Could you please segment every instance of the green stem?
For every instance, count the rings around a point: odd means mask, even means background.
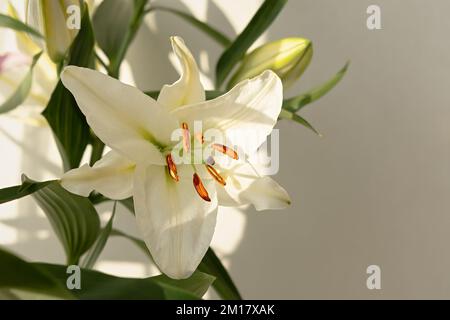
[[[226,48],[232,43],[230,39],[224,34],[218,30],[212,27],[208,24],[200,20],[189,14],[179,10],[167,7],[161,6],[153,6],[144,12],[149,13],[157,10],[173,14],[183,19],[212,39],[216,41],[219,44]]]
[[[133,17],[124,41],[119,49],[117,56],[110,64],[108,71],[109,75],[115,78],[119,78],[120,68],[121,64],[125,57],[129,47],[141,25],[141,24],[146,13],[145,7],[146,5],[146,1],[141,1],[138,7],[135,9]]]

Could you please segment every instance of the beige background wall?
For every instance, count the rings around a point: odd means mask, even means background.
[[[313,40],[315,53],[312,64],[300,82],[288,94],[307,89],[326,80],[350,58],[351,67],[343,82],[330,94],[301,113],[325,135],[321,139],[294,123],[281,122],[281,170],[276,178],[291,194],[294,205],[287,211],[257,213],[251,209],[243,213],[236,210],[221,212],[214,245],[225,260],[245,298],[450,298],[450,124],[450,41],[448,37],[450,2],[443,0],[422,1],[418,0],[291,0],[273,26],[261,40],[270,40],[288,36],[303,36]],[[212,74],[220,48],[189,25],[163,12],[148,17],[128,57],[129,69],[141,89],[158,89],[162,84],[176,80],[176,74],[167,58],[169,51],[168,35],[181,35],[194,52],[207,76]],[[0,143],[2,154],[2,171],[1,187],[17,183],[21,172],[28,172],[34,179],[58,175],[57,163],[49,164],[41,159],[57,157],[47,129],[30,128],[0,117]],[[0,206],[0,243],[30,259],[63,262],[61,248],[31,200],[26,199],[19,202]],[[241,30],[261,1],[239,0],[156,1],[188,11],[224,30],[231,37]],[[108,272],[129,275],[145,275],[153,272],[140,252],[124,240],[112,239],[108,244],[99,267]],[[382,30],[370,31],[366,28],[366,8],[371,4],[379,4],[382,10]],[[382,290],[369,291],[366,287],[366,267],[372,264],[380,265],[382,272]],[[124,211],[116,220],[116,226],[135,234],[134,220]],[[10,138],[25,142],[25,149],[40,146],[30,152],[22,151]],[[111,206],[104,206],[105,218]]]

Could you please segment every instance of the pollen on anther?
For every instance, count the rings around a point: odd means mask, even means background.
[[[230,157],[235,160],[237,160],[239,159],[238,155],[236,151],[224,145],[220,144],[212,144],[212,148]]]
[[[193,178],[193,183],[196,190],[199,196],[204,200],[208,202],[212,201],[211,200],[206,189],[203,184],[200,178],[197,173],[194,173]]]
[[[176,166],[174,162],[173,161],[171,154],[168,154],[166,157],[166,161],[168,168],[169,175],[170,175],[172,179],[178,182],[179,181],[179,177],[178,175]]]

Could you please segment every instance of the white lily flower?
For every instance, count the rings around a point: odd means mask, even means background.
[[[282,84],[277,75],[271,71],[266,71],[257,77],[240,83],[227,93],[213,100],[205,101],[205,93],[199,78],[199,73],[195,60],[181,38],[171,37],[173,49],[182,67],[181,77],[174,84],[163,86],[157,102],[135,88],[96,71],[72,66],[66,67],[61,76],[63,83],[72,93],[91,127],[98,137],[113,149],[91,168],[87,165],[67,172],[61,179],[62,186],[72,192],[85,196],[95,190],[113,199],[123,199],[133,196],[138,226],[156,264],[162,272],[175,279],[187,278],[196,270],[211,242],[215,228],[218,205],[232,205],[253,204],[257,210],[285,208],[291,202],[285,190],[269,177],[261,177],[243,158],[257,150],[271,132],[277,120],[282,104]],[[175,159],[180,143],[184,159],[197,151],[205,155],[200,162],[181,163]],[[226,144],[211,143],[206,136],[207,130],[215,130],[224,134]],[[172,140],[172,132],[181,132],[182,142]],[[195,121],[201,121],[202,131],[197,131]]]
[[[44,118],[40,113],[44,110],[57,83],[58,79],[56,66],[44,52],[34,67],[32,86],[27,98],[23,104],[16,109],[9,113],[9,115],[15,116],[32,124],[39,125],[44,125],[46,122]],[[13,51],[4,51],[0,52],[0,101],[5,101],[21,83],[32,62],[32,57],[41,51],[40,47],[35,44],[27,34],[20,32],[15,33],[17,50]],[[18,13],[13,6],[9,4],[7,14],[14,18],[19,19]]]

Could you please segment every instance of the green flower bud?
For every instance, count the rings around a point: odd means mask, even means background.
[[[41,41],[34,39],[41,47],[46,47],[48,55],[56,63],[61,61],[65,56],[68,49],[79,31],[83,1],[81,0],[28,0],[26,8],[26,19],[28,23],[43,34],[45,38],[45,44]]]
[[[301,38],[285,38],[276,41],[270,42],[259,47],[246,55],[242,62],[240,67],[231,79],[228,85],[228,89],[232,87],[242,80],[257,76],[265,70],[270,69],[276,73],[281,79],[285,88],[293,84],[303,73],[309,64],[313,53],[311,40]]]

